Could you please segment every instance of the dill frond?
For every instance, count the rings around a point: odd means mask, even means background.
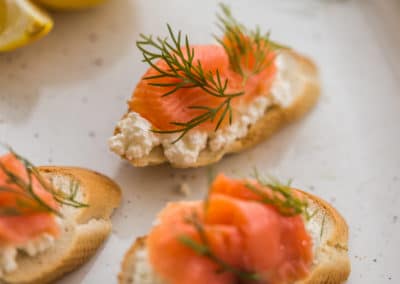
[[[9,170],[1,161],[0,164],[0,169],[7,177],[6,185],[0,186],[0,192],[10,192],[16,195],[16,207],[3,207],[0,211],[0,216],[11,216],[22,215],[26,209],[41,212],[49,212],[61,217],[63,216],[58,209],[51,206],[36,193],[33,187],[33,183],[34,179],[48,192],[51,194],[56,202],[62,205],[71,206],[77,208],[88,207],[88,205],[78,201],[76,195],[79,188],[79,184],[75,184],[68,194],[62,191],[53,187],[49,182],[45,180],[34,165],[25,158],[18,154],[10,147],[6,146],[12,156],[13,155],[24,167],[25,173],[27,177],[27,180]]]
[[[218,265],[219,267],[216,273],[222,273],[227,272],[231,273],[235,275],[242,280],[247,280],[256,281],[260,279],[260,277],[257,273],[245,271],[232,266],[221,259],[211,250],[204,227],[195,212],[190,216],[186,216],[185,221],[188,224],[193,226],[198,234],[200,239],[200,241],[195,240],[189,236],[183,235],[178,237],[178,240],[184,245],[191,249],[197,254],[207,258]]]

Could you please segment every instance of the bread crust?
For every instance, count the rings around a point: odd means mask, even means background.
[[[337,210],[324,200],[304,191],[299,191],[314,203],[319,210],[319,217],[321,219],[321,224],[325,223],[323,219],[325,215],[334,226],[330,226],[330,232],[323,240],[322,245],[317,248],[317,252],[316,254],[321,261],[313,266],[311,273],[306,279],[296,282],[296,284],[337,284],[342,283],[347,280],[351,270],[350,260],[348,256],[348,241],[349,233],[348,226],[345,220]],[[324,228],[321,228],[321,233],[323,232]]]
[[[346,222],[337,210],[325,201],[313,195],[300,190],[296,190],[305,196],[309,201],[319,212],[313,217],[320,220],[313,220],[317,223],[326,218],[329,227],[316,250],[315,260],[320,262],[314,263],[309,276],[305,279],[295,282],[295,284],[336,284],[343,283],[348,277],[350,273],[350,263],[348,255],[348,227]],[[133,282],[133,274],[135,267],[135,255],[138,249],[145,249],[146,245],[146,236],[137,238],[135,242],[126,253],[121,265],[121,270],[118,276],[119,284],[141,284]],[[321,235],[325,229],[321,228]]]
[[[135,254],[138,249],[142,249],[146,247],[146,242],[147,236],[142,236],[144,237],[138,237],[128,251],[127,251],[121,264],[121,270],[118,276],[119,283],[122,284],[134,284],[133,281],[132,275],[135,268]]]
[[[162,146],[155,147],[147,156],[136,159],[129,159],[124,155],[120,156],[127,160],[135,167],[141,167],[157,165],[165,163],[169,163],[176,168],[201,167],[215,163],[222,159],[224,155],[240,152],[245,150],[269,138],[279,130],[290,123],[299,119],[309,112],[316,103],[320,95],[320,87],[318,77],[318,71],[316,66],[311,59],[290,50],[291,51],[282,51],[288,53],[295,58],[299,66],[299,73],[308,79],[305,82],[297,92],[296,98],[290,106],[286,107],[275,106],[267,109],[263,117],[250,127],[248,133],[244,138],[238,139],[232,143],[227,145],[219,151],[211,151],[207,148],[201,151],[196,162],[188,166],[183,166],[179,164],[170,163],[163,152]],[[120,133],[120,130],[117,126],[113,134],[116,135]],[[128,115],[127,112],[122,119]]]
[[[121,201],[121,191],[118,185],[112,180],[104,175],[94,171],[77,167],[49,166],[38,167],[42,174],[53,176],[57,175],[68,176],[78,181],[85,190],[86,203],[91,205],[80,210],[76,217],[77,224],[86,223],[91,219],[99,219],[110,220],[110,217],[114,209],[118,207]]]
[[[0,283],[19,284],[39,284],[49,283],[57,279],[66,273],[74,270],[90,258],[107,238],[111,231],[112,226],[110,218],[113,210],[119,206],[121,198],[121,192],[119,186],[110,179],[105,176],[93,171],[81,168],[73,167],[67,167],[47,166],[38,168],[41,174],[50,178],[56,176],[79,182],[80,188],[84,194],[84,203],[89,204],[89,207],[77,209],[77,214],[69,215],[65,215],[61,224],[62,233],[59,239],[56,240],[54,246],[42,253],[34,257],[30,257],[23,255],[18,255],[17,260],[19,266],[17,270],[11,273],[6,273]]]

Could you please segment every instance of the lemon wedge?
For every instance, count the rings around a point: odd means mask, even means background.
[[[105,1],[106,0],[36,0],[34,1],[52,10],[66,11],[73,10],[79,10],[89,8],[99,4]]]
[[[0,0],[0,52],[10,51],[30,43],[46,35],[53,27],[53,21],[48,14],[33,4],[28,0]]]

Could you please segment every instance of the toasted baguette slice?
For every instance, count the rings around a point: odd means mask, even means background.
[[[303,117],[316,103],[320,95],[320,88],[317,67],[312,60],[293,51],[282,51],[293,57],[296,63],[296,67],[293,71],[293,82],[289,82],[297,87],[293,90],[293,100],[291,104],[285,107],[280,106],[276,104],[266,110],[265,114],[255,124],[251,125],[246,136],[227,145],[218,151],[211,151],[208,147],[200,152],[197,161],[189,166],[171,163],[172,166],[177,168],[196,167],[204,166],[218,162],[225,154],[236,153],[251,147],[272,136],[273,134],[286,125]],[[129,159],[124,155],[121,157],[129,161],[133,166],[142,167],[153,165],[157,165],[169,162],[165,156],[161,145],[153,149],[150,154],[138,159]],[[118,126],[114,132],[114,136],[121,132]],[[127,114],[123,118],[125,118]]]
[[[52,181],[54,185],[63,190],[68,190],[72,183],[79,184],[78,196],[88,207],[76,209],[69,207],[64,207],[60,210],[64,216],[60,223],[62,230],[61,237],[55,241],[54,245],[49,249],[33,257],[21,254],[17,256],[18,269],[0,277],[0,283],[13,283],[24,284],[33,283],[42,284],[51,282],[68,272],[72,271],[89,259],[109,235],[112,227],[110,217],[114,209],[118,207],[120,203],[121,195],[120,189],[117,184],[108,178],[98,173],[86,169],[66,167],[40,167],[38,171]]]
[[[313,239],[314,247],[314,259],[311,272],[307,279],[295,282],[295,284],[335,284],[344,282],[348,278],[350,271],[350,263],[348,255],[348,226],[343,218],[331,205],[317,197],[307,193],[300,191],[309,201],[310,212],[316,212],[306,226]],[[161,280],[154,272],[147,258],[146,237],[139,237],[126,254],[123,260],[121,271],[119,275],[119,284],[170,284]],[[136,273],[140,282],[133,278]],[[137,270],[140,266],[140,272]]]

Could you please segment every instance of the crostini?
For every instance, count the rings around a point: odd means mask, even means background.
[[[0,157],[0,283],[13,284],[48,283],[75,269],[90,258],[111,232],[111,222],[110,217],[114,209],[118,207],[120,203],[121,193],[118,185],[103,175],[86,169],[69,167],[35,167],[27,160],[11,150],[9,153]]]
[[[227,7],[222,5],[222,12],[218,17],[223,35],[217,38],[219,44],[199,45],[191,45],[187,36],[183,36],[181,32],[176,32],[168,25],[168,38],[163,38],[141,35],[141,39],[137,41],[137,46],[143,54],[143,61],[151,65],[137,85],[130,102],[128,111],[117,124],[113,135],[109,140],[109,148],[135,166],[140,167],[165,163],[182,168],[203,166],[217,162],[226,154],[241,151],[254,145],[269,137],[283,126],[301,117],[313,107],[320,94],[320,89],[317,69],[312,60],[270,40],[269,33],[262,34],[259,29],[249,30],[235,20]]]
[[[341,215],[329,204],[315,196],[279,183],[267,181],[259,177],[255,179],[235,180],[220,174],[212,183],[206,200],[202,201],[169,203],[158,216],[154,226],[148,236],[137,239],[125,256],[119,276],[119,284],[217,284],[232,283],[287,284],[291,283],[306,284],[341,283],[347,279],[350,272],[350,264],[348,254],[348,227]]]

